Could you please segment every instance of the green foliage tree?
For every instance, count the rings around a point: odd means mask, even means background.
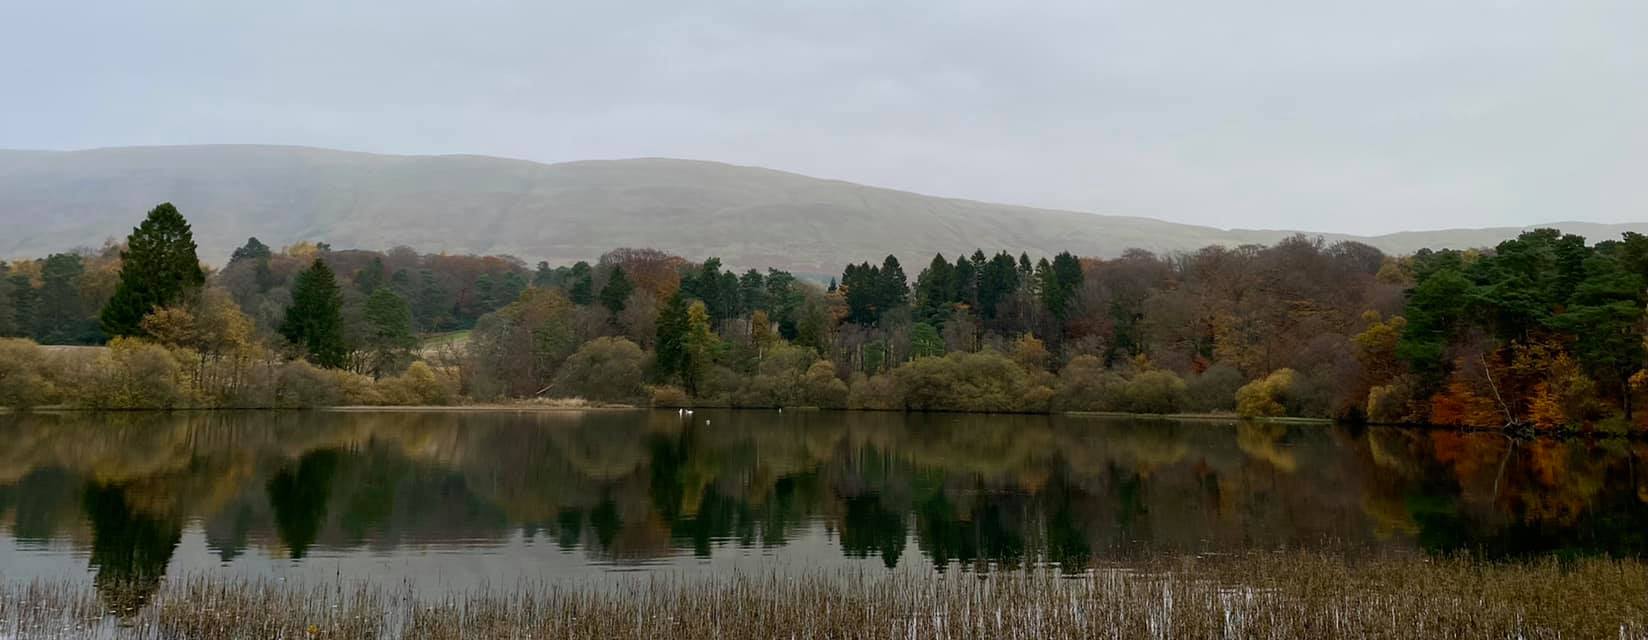
[[[476,325],[466,347],[464,387],[472,397],[488,399],[504,396],[522,397],[535,395],[549,387],[559,367],[578,347],[576,335],[572,325],[575,308],[561,291],[552,289],[528,288],[518,300],[493,313],[483,316]]]
[[[365,303],[364,319],[368,326],[365,335],[365,343],[359,346],[367,351],[368,371],[375,379],[396,373],[411,361],[411,350],[418,345],[413,331],[410,305],[402,298],[386,287],[380,287],[373,292]]]
[[[353,279],[355,287],[362,293],[370,296],[387,283],[388,275],[381,257],[374,257],[371,263],[357,271]]]
[[[175,304],[186,294],[202,286],[205,281],[205,274],[199,263],[190,225],[171,203],[164,203],[151,210],[146,218],[127,239],[127,248],[121,253],[122,261],[118,284],[113,296],[102,310],[100,318],[104,331],[112,336],[140,335],[140,321],[153,309]]]
[[[643,386],[648,366],[647,355],[638,345],[624,338],[599,337],[583,345],[567,359],[557,374],[554,389],[561,395],[580,397],[590,400],[608,402],[633,402],[642,398],[645,392]]]
[[[341,368],[347,363],[350,348],[344,343],[342,314],[343,300],[335,275],[325,261],[316,258],[309,268],[298,274],[292,291],[293,303],[287,310],[280,331],[283,337],[304,349],[309,360],[322,367]]]

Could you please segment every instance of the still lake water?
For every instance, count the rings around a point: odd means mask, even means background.
[[[1160,552],[1215,553],[1262,549],[1319,549],[1352,554],[1476,554],[1497,559],[1580,554],[1642,555],[1648,543],[1648,443],[1624,441],[1544,440],[1514,443],[1500,435],[1338,426],[1040,416],[699,410],[689,417],[666,411],[491,413],[433,412],[315,413],[298,412],[0,415],[0,580],[43,578],[155,584],[166,576],[205,574],[319,580],[341,577],[434,590],[530,582],[592,587],[651,572],[679,576],[851,569],[977,571],[1044,564],[1068,570]]]

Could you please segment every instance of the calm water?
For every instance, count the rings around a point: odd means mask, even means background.
[[[314,579],[342,576],[431,589],[538,582],[596,585],[639,572],[703,575],[727,571],[779,572],[848,567],[880,572],[892,567],[968,572],[1050,563],[1069,570],[1155,551],[1212,552],[1289,548],[1328,549],[1344,553],[1477,553],[1500,559],[1557,554],[1642,555],[1648,544],[1648,444],[1618,441],[1510,441],[1497,435],[1338,427],[1053,417],[772,412],[633,412],[579,413],[201,413],[170,415],[0,415],[0,579],[43,577],[155,583],[165,576],[200,573]]]

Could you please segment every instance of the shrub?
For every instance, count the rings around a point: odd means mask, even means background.
[[[649,367],[646,353],[636,344],[625,338],[601,337],[586,343],[565,361],[557,375],[553,388],[561,395],[581,397],[590,400],[609,402],[632,402],[644,396],[643,380]]]
[[[337,378],[328,371],[317,367],[304,360],[294,360],[281,365],[276,371],[274,401],[275,406],[287,408],[307,408],[339,405],[345,397],[337,382]]]
[[[383,399],[391,404],[425,406],[439,406],[452,404],[456,393],[457,382],[449,376],[437,371],[424,361],[420,360],[412,363],[405,372],[396,377],[384,379],[380,384]]]
[[[1372,387],[1368,394],[1366,413],[1369,420],[1376,423],[1400,423],[1410,421],[1412,412],[1410,408],[1414,400],[1414,388],[1412,382],[1405,378],[1398,378],[1389,384]]]
[[[385,398],[383,387],[390,379],[375,381],[369,376],[345,370],[332,369],[326,371],[332,378],[332,384],[338,392],[339,398],[338,403],[342,405],[355,406],[369,406],[393,404]]]
[[[816,361],[808,368],[801,382],[801,389],[804,404],[821,408],[841,408],[847,405],[849,393],[847,385],[837,377],[834,366],[826,361]]]
[[[1123,410],[1135,413],[1153,413],[1162,414],[1179,412],[1185,403],[1187,395],[1187,384],[1172,372],[1164,370],[1153,370],[1136,374],[1125,384],[1122,402]]]
[[[1274,417],[1286,415],[1289,396],[1295,384],[1296,373],[1290,369],[1278,369],[1264,378],[1251,382],[1237,390],[1236,395],[1237,414],[1246,417]]]
[[[1053,400],[1053,407],[1062,411],[1102,411],[1117,410],[1114,399],[1120,396],[1125,381],[1120,375],[1106,369],[1098,357],[1091,355],[1077,355],[1060,371]]]
[[[20,339],[0,339],[0,406],[23,410],[56,402],[58,394],[57,386],[49,379],[48,354],[31,341]]]
[[[688,408],[693,406],[692,400],[684,390],[679,387],[671,385],[661,385],[646,388],[651,398],[652,406],[659,408]]]
[[[891,372],[898,390],[908,408],[916,410],[936,410],[998,412],[1045,411],[1052,391],[1033,382],[1030,375],[1011,359],[994,351],[987,350],[979,353],[954,352],[942,358],[918,358]]]
[[[1235,394],[1244,384],[1245,378],[1237,368],[1222,364],[1215,364],[1187,381],[1185,406],[1188,411],[1209,412],[1235,411]]]
[[[193,401],[179,363],[165,347],[135,338],[120,337],[113,340],[88,371],[76,384],[79,389],[75,395],[85,406],[98,409],[170,409],[188,406]]]
[[[862,373],[855,373],[852,377],[847,398],[847,406],[851,409],[901,411],[905,409],[904,400],[891,374],[879,374],[867,377]]]

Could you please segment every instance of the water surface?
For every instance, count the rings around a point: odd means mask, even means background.
[[[493,413],[433,412],[238,412],[0,415],[0,579],[66,578],[145,587],[168,576],[200,574],[315,579],[346,577],[429,590],[535,582],[595,586],[646,573],[694,576],[827,569],[985,571],[1042,564],[1070,571],[1156,552],[1227,553],[1258,549],[1319,549],[1352,554],[1476,554],[1489,559],[1522,559],[1547,555],[1641,555],[1648,546],[1648,444],[1624,441],[1544,440],[1517,443],[1495,434],[1337,426],[1037,416],[701,410],[687,417],[672,411]]]

